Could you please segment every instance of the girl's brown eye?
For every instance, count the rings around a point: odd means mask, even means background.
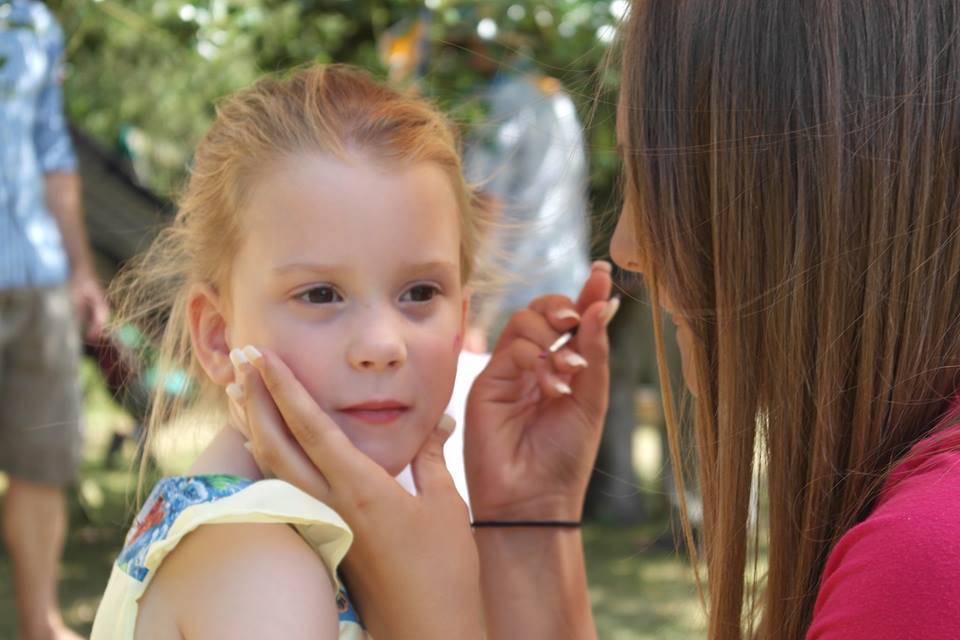
[[[424,302],[430,301],[433,297],[439,293],[438,288],[432,285],[417,285],[408,290],[408,292],[401,298],[403,301]]]
[[[342,301],[342,297],[332,287],[326,286],[317,286],[303,292],[299,298],[311,304],[329,304]]]

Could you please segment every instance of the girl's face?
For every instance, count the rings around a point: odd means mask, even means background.
[[[229,309],[225,311],[229,346],[264,345],[282,358],[320,406],[335,421],[357,447],[394,475],[412,460],[446,407],[453,387],[466,310],[466,300],[461,281],[458,207],[450,180],[438,166],[426,162],[388,171],[362,159],[348,164],[321,154],[303,153],[281,162],[259,180],[242,214],[245,238],[231,272]]]

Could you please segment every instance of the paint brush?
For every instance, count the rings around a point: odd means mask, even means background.
[[[571,339],[576,335],[578,327],[574,327],[573,329],[563,334],[558,338],[548,347],[547,352],[549,354],[553,354],[557,352],[570,342]],[[608,323],[619,307],[619,294],[615,294],[609,299],[612,300],[616,299],[618,301],[615,305],[611,305],[613,308],[609,318],[605,318]]]

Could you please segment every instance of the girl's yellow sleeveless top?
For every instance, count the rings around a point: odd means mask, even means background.
[[[334,510],[288,483],[275,479],[255,481],[231,475],[169,476],[158,482],[133,524],[112,572],[93,625],[91,640],[133,640],[139,601],[163,560],[186,535],[201,525],[219,523],[283,523],[292,525],[323,561],[337,592],[340,638],[344,640],[370,640],[337,574],[337,569],[351,544],[353,536],[348,526]]]

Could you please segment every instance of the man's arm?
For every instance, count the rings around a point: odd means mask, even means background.
[[[47,208],[57,222],[70,266],[70,288],[75,310],[81,326],[86,325],[88,336],[92,338],[99,335],[107,318],[108,310],[102,289],[97,279],[83,223],[80,180],[76,170],[76,161],[64,113],[61,85],[62,80],[63,34],[55,22],[44,34],[44,46],[47,57],[47,69],[43,87],[37,99],[33,139],[38,161],[44,176],[44,195]]]
[[[87,326],[89,337],[100,335],[108,315],[108,308],[93,265],[92,255],[83,222],[80,180],[75,171],[58,171],[43,175],[46,206],[56,220],[59,228],[70,265],[70,287],[75,309],[81,324]]]
[[[57,222],[68,258],[72,273],[87,271],[93,273],[92,254],[87,239],[83,220],[80,179],[77,173],[72,171],[62,171],[44,174],[44,189],[46,206]]]
[[[488,635],[489,640],[588,640],[597,638],[587,588],[587,579],[580,531],[567,529],[481,528],[475,534],[481,562],[481,580]]]

